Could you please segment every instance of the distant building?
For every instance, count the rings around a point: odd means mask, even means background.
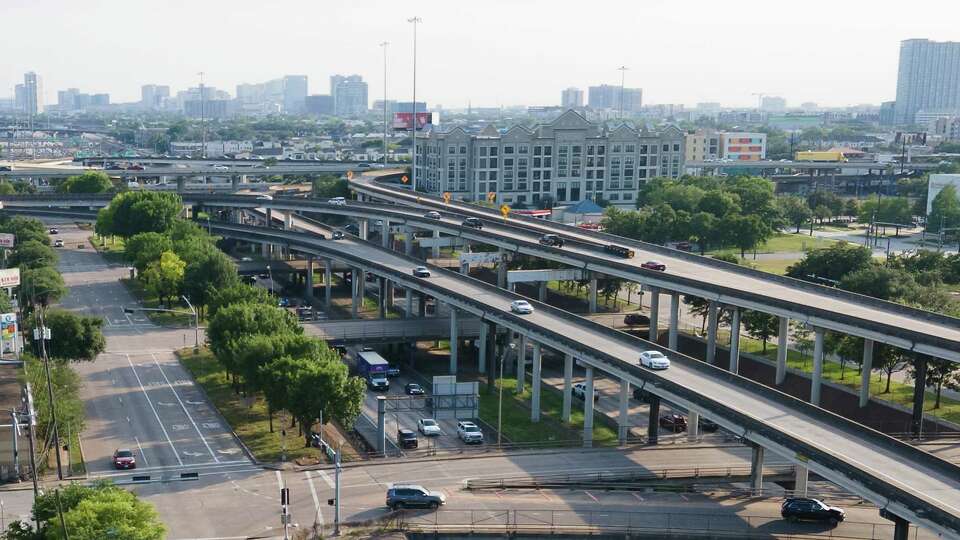
[[[185,115],[194,118],[219,119],[227,118],[231,116],[231,101],[223,99],[214,99],[204,100],[197,99],[185,101],[183,110]]]
[[[722,132],[720,136],[721,159],[729,159],[735,161],[756,161],[766,159],[767,134],[763,133],[737,132]]]
[[[24,98],[24,112],[31,117],[43,112],[44,108],[44,102],[42,78],[33,71],[24,74],[24,82],[23,86]]]
[[[960,140],[960,115],[948,118],[938,118],[930,123],[930,134],[942,137],[944,140],[953,141]]]
[[[15,89],[14,106],[17,111],[21,112],[25,112],[27,99],[26,96],[26,88],[24,84],[15,84]]]
[[[241,83],[236,86],[236,96],[241,111],[265,114],[278,111],[288,114],[301,114],[305,111],[308,92],[308,78],[304,75],[287,75],[282,78],[274,79],[261,83]]]
[[[386,100],[386,111],[387,115],[391,117],[397,110],[397,100]],[[379,112],[382,114],[384,110],[384,100],[375,100],[371,108],[371,112]]]
[[[340,75],[332,75],[330,79],[331,94],[334,101],[335,115],[345,117],[354,117],[366,114],[368,109],[368,86],[359,75],[344,76]]]
[[[606,200],[614,204],[635,205],[639,188],[650,179],[658,176],[679,177],[684,167],[684,133],[671,125],[658,132],[621,125],[614,129],[587,120],[577,111],[569,110],[553,121],[531,127],[515,126],[502,133],[491,125],[478,132],[469,132],[460,127],[447,131],[432,129],[417,141],[417,182],[430,193],[451,192],[457,200],[482,200],[490,192],[497,193],[497,202],[535,205],[546,197],[561,205],[575,203],[585,199]]]
[[[613,85],[601,85],[599,86],[591,86],[588,90],[588,103],[589,107],[599,110],[620,110],[622,97],[622,105],[624,113],[636,113],[640,112],[642,105],[642,89],[636,88],[623,88],[621,93],[621,87]]]
[[[881,126],[893,126],[896,122],[896,102],[893,101],[882,102],[879,113],[879,122]]]
[[[784,98],[776,96],[762,96],[760,104],[760,110],[767,112],[784,112],[787,107],[787,103]]]
[[[91,95],[90,100],[90,104],[93,106],[108,106],[110,103],[110,98],[109,94],[105,93],[100,93]]]
[[[958,200],[960,200],[960,174],[929,174],[927,201],[926,214],[928,217],[932,209],[933,202],[937,195],[947,186],[954,186],[958,196]]]
[[[685,162],[700,162],[719,159],[721,154],[720,132],[708,129],[697,129],[694,133],[685,135]]]
[[[335,110],[333,96],[329,95],[310,95],[305,98],[305,111],[307,114],[321,116],[332,116],[335,114]]]
[[[78,88],[69,88],[65,90],[58,91],[58,109],[61,111],[72,111],[77,110],[77,97],[80,93]]]
[[[161,108],[164,103],[170,96],[170,87],[166,85],[161,85],[150,84],[141,86],[141,106],[146,109],[155,110]]]
[[[917,123],[915,116],[920,110],[935,111],[949,111],[960,112],[960,42],[938,42],[925,39],[909,39],[901,42],[896,97],[895,122],[900,125]]]
[[[402,101],[396,103],[395,112],[402,113],[414,113],[414,107],[413,102],[408,102]],[[416,103],[416,112],[427,112],[427,103],[422,101]]]
[[[565,109],[583,107],[584,101],[584,93],[580,88],[570,87],[562,91],[561,96],[561,106]]]
[[[283,108],[285,113],[290,114],[300,114],[304,112],[305,108],[305,100],[308,94],[308,79],[306,75],[288,75],[283,78],[284,83],[283,98]]]

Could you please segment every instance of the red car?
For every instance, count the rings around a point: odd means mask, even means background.
[[[113,463],[116,469],[136,469],[136,461],[133,452],[128,449],[117,449],[112,456]]]
[[[656,260],[650,260],[641,264],[641,267],[647,269],[659,271],[665,271],[666,267],[664,263]]]

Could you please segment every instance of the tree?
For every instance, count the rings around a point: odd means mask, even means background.
[[[844,204],[843,199],[834,192],[822,190],[817,190],[807,195],[807,201],[808,207],[816,213],[818,207],[823,206],[833,215],[838,215],[843,212]]]
[[[719,219],[733,213],[739,213],[741,208],[739,198],[737,195],[730,193],[721,191],[718,189],[707,192],[701,199],[698,207],[700,211],[710,213]]]
[[[299,421],[304,428],[305,445],[310,446],[309,428],[314,420],[322,416],[325,423],[334,420],[345,426],[352,426],[353,422],[360,412],[365,389],[364,381],[358,377],[350,377],[346,366],[333,351],[327,349],[315,359],[302,358],[292,360],[292,368],[297,372],[291,392],[289,410]]]
[[[718,228],[718,224],[719,220],[712,214],[707,212],[699,212],[690,217],[689,230],[689,239],[695,241],[699,247],[700,254],[703,255],[710,245],[712,245],[719,235]]]
[[[875,356],[873,365],[874,369],[879,371],[887,375],[886,385],[883,393],[886,394],[890,392],[892,373],[898,372],[906,369],[909,365],[905,360],[904,351],[889,345],[879,343],[875,345]]]
[[[208,301],[207,310],[209,316],[215,316],[218,310],[224,307],[231,305],[245,303],[271,305],[275,305],[275,298],[270,295],[268,290],[262,287],[258,287],[242,283],[235,283],[233,285],[216,289]]]
[[[909,200],[903,197],[886,197],[878,201],[871,199],[872,200],[863,201],[860,205],[858,220],[862,223],[883,222],[901,224],[909,224],[912,220],[912,209]]]
[[[16,189],[9,181],[3,180],[5,181],[0,181],[0,195],[11,195],[16,193]]]
[[[827,332],[824,339],[824,350],[834,354],[840,359],[841,373],[841,380],[844,380],[846,364],[853,361],[858,367],[862,364],[863,339],[845,334],[834,332]]]
[[[805,323],[798,321],[791,321],[792,331],[796,348],[801,355],[801,357],[805,357],[813,349],[814,341],[811,337],[813,333],[812,327]]]
[[[313,196],[317,198],[326,199],[337,197],[350,197],[348,181],[332,175],[324,175],[312,180],[312,186]]]
[[[34,505],[34,515],[42,524],[39,538],[54,540],[67,537],[58,518],[58,508],[63,514],[63,519],[70,539],[83,540],[119,539],[130,540],[161,540],[165,534],[165,528],[153,506],[141,500],[132,492],[106,482],[100,482],[91,487],[72,483],[60,492],[49,491],[38,497]]]
[[[141,277],[147,288],[152,294],[156,295],[163,305],[170,305],[170,298],[177,295],[182,285],[185,272],[186,263],[171,251],[164,251],[158,259],[148,264]]]
[[[46,312],[44,318],[46,326],[51,329],[52,338],[48,348],[49,357],[62,361],[93,361],[106,347],[106,340],[102,333],[103,319],[99,317],[87,316],[59,309],[51,309]]]
[[[741,258],[744,258],[746,251],[754,248],[768,238],[773,232],[762,222],[760,217],[756,215],[729,215],[721,220],[720,227],[727,236],[727,242],[736,246],[740,249]]]
[[[235,263],[222,252],[216,250],[203,253],[199,259],[188,264],[185,271],[183,289],[195,305],[200,306],[201,313],[214,292],[218,289],[232,286],[238,282],[237,272]]]
[[[207,336],[211,349],[231,374],[239,374],[239,367],[236,360],[240,357],[239,350],[243,345],[241,338],[256,334],[276,335],[285,334],[302,334],[303,330],[296,318],[291,312],[274,306],[259,304],[237,304],[220,308],[208,324]]]
[[[927,222],[927,229],[931,232],[936,233],[940,231],[941,226],[949,228],[952,227],[960,227],[960,202],[955,186],[949,185],[941,190],[934,199],[931,204],[931,210]]]
[[[860,201],[854,198],[851,198],[846,200],[843,214],[847,216],[858,216],[860,212]]]
[[[954,390],[960,390],[960,366],[949,360],[933,358],[927,358],[927,364],[925,386],[927,388],[933,388],[935,393],[935,400],[934,409],[939,409],[941,406],[941,398],[943,387]],[[916,379],[915,366],[911,365],[910,370],[910,376],[916,385]]]
[[[15,216],[3,222],[0,228],[0,232],[10,233],[15,235],[17,243],[23,243],[32,240],[37,241],[46,245],[50,245],[50,241],[47,229],[42,222],[34,218],[29,218],[21,216]]]
[[[35,300],[45,307],[50,303],[59,301],[67,292],[62,276],[55,268],[48,266],[44,266],[37,268],[28,268],[21,271],[20,299],[22,304],[33,304]]]
[[[24,242],[18,242],[15,248],[7,259],[8,266],[13,267],[19,266],[23,268],[37,268],[46,266],[55,267],[59,261],[59,256],[55,250],[48,245],[37,240],[28,240]]]
[[[844,242],[839,242],[828,247],[809,251],[801,260],[787,268],[786,276],[808,281],[817,282],[817,278],[824,278],[834,280],[839,280],[849,273],[865,268],[871,264],[872,255],[869,248]]]
[[[875,264],[873,264],[859,270],[847,274],[840,280],[839,287],[846,290],[885,300],[898,301],[911,298],[916,291],[918,287],[912,276],[905,271]]]
[[[151,262],[158,261],[162,253],[173,250],[173,241],[166,235],[155,232],[147,232],[134,235],[125,241],[125,256],[132,262],[139,272],[143,272]]]
[[[64,182],[59,185],[57,191],[64,193],[104,193],[114,188],[113,184],[109,176],[105,173],[101,171],[87,171],[80,175],[68,177]]]
[[[830,219],[833,215],[832,210],[828,206],[824,205],[820,205],[813,209],[814,215],[817,219],[820,225],[822,225],[824,220]]]
[[[97,232],[101,234],[113,234],[127,238],[143,232],[166,232],[171,228],[176,218],[182,210],[182,201],[176,193],[148,191],[127,191],[117,195],[105,209],[100,212],[104,213],[103,224],[98,214]],[[102,224],[104,231],[100,230]]]
[[[776,336],[779,331],[779,317],[758,311],[750,310],[742,310],[741,319],[747,334],[754,338],[762,341],[762,352],[766,354],[767,344],[771,337]]]
[[[813,213],[806,201],[797,196],[786,196],[778,198],[778,202],[781,212],[789,224],[796,227],[796,233],[799,233],[802,225],[812,217]]]

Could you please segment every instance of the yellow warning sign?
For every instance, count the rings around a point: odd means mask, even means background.
[[[442,194],[443,200],[444,198],[445,203],[449,204],[449,203],[451,199],[451,193],[449,192],[445,192]]]
[[[403,177],[402,175],[401,181],[406,184],[407,183],[409,182],[409,178],[405,175]]]
[[[506,219],[507,218],[510,211],[510,207],[508,205],[504,204],[500,206],[500,211],[504,219]]]
[[[348,170],[346,176],[349,181],[350,179],[351,181],[354,176],[354,174],[352,170]]]

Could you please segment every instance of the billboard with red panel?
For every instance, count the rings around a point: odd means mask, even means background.
[[[402,113],[394,113],[393,120],[393,130],[409,131],[412,130],[413,124],[413,113],[400,112]],[[417,131],[422,130],[428,125],[433,123],[433,113],[429,112],[416,112],[417,120]]]

